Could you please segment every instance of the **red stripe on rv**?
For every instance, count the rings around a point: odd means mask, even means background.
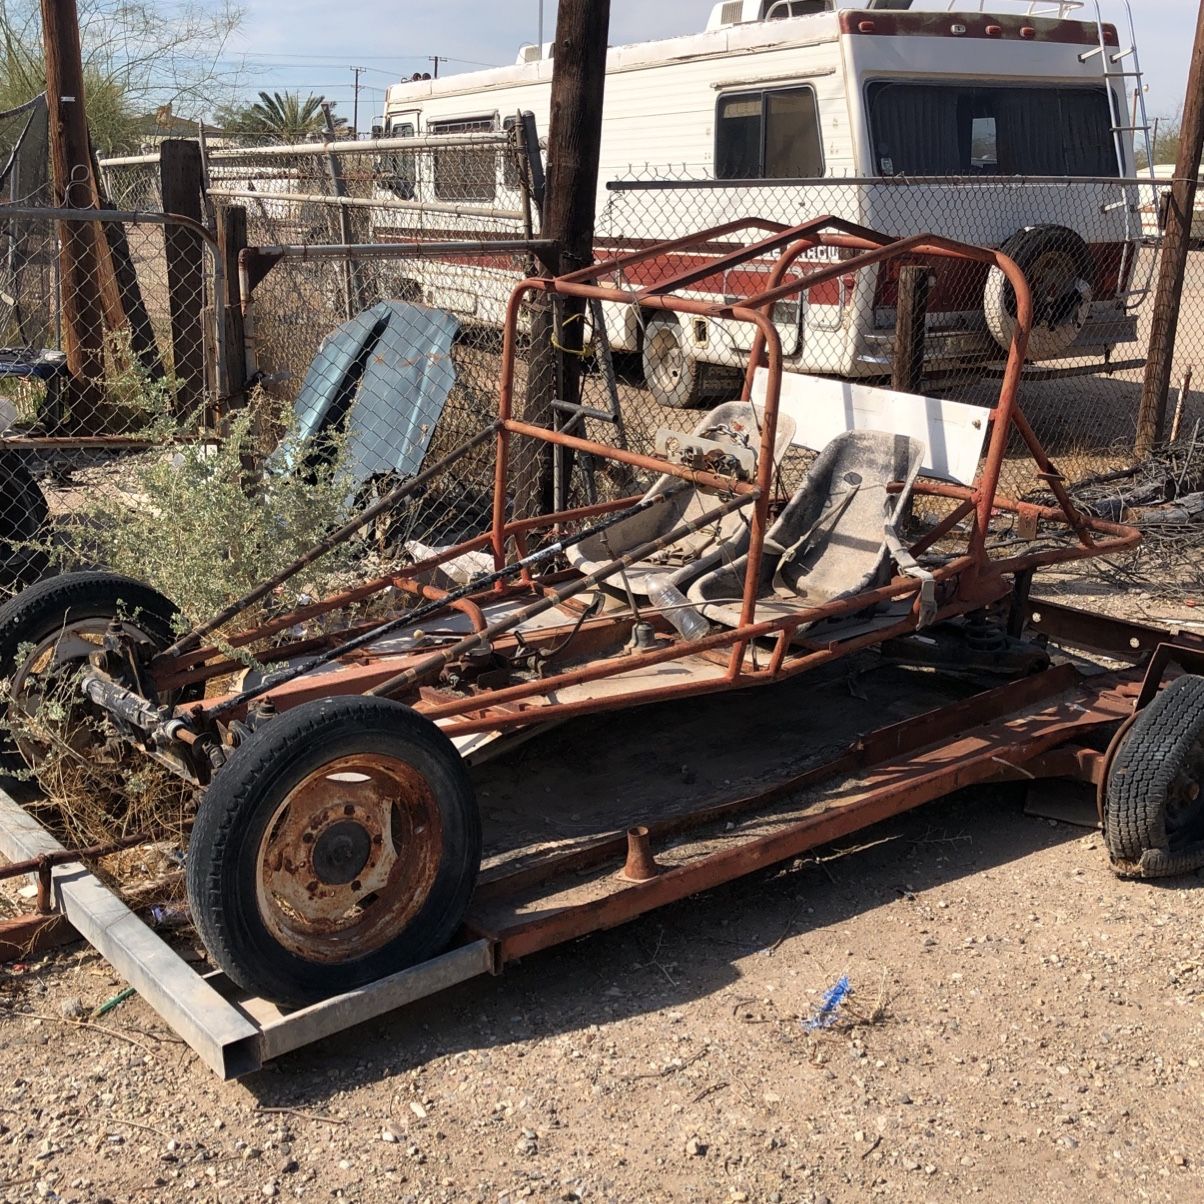
[[[935,263],[905,256],[888,262],[879,272],[874,301],[875,306],[890,307],[896,305],[898,272],[903,265],[927,263],[931,270],[932,282],[928,302],[930,312],[954,312],[977,308],[981,303],[990,268],[984,264],[952,260]],[[1113,299],[1129,282],[1121,279],[1122,267],[1127,267],[1126,276],[1132,272],[1132,256],[1125,257],[1126,243],[1100,243],[1087,246],[1092,262],[1090,283],[1095,300]]]
[[[628,269],[624,275],[624,285],[640,289],[653,287],[682,273],[703,267],[715,257],[739,248],[717,244],[711,248],[715,255],[675,253],[658,256]],[[767,260],[761,265],[753,263],[725,273],[716,272],[692,284],[688,292],[740,298],[754,295],[771,288],[775,262]],[[839,305],[841,301],[841,286],[838,280],[828,280],[807,291],[808,301],[816,305]],[[607,258],[634,249],[631,245],[608,243],[605,247],[596,244],[596,256]],[[802,265],[801,270],[793,270],[785,277],[788,282],[804,281],[808,273],[808,265],[815,270],[830,265],[824,264]]]

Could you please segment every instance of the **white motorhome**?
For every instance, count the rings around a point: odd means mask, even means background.
[[[1128,99],[1141,76],[1134,44],[1122,46],[1116,27],[1072,0],[979,3],[952,3],[949,10],[915,9],[910,0],[871,0],[864,8],[843,9],[833,0],[727,0],[714,6],[703,33],[613,48],[608,53],[598,199],[598,255],[745,215],[794,222],[824,212],[901,235],[922,230],[1010,250],[1036,284],[1039,309],[1032,359],[1109,353],[1136,335],[1134,261],[1142,232],[1134,173],[1133,133],[1149,124],[1128,114]],[[550,47],[523,46],[515,65],[390,87],[383,118],[387,138],[500,130],[528,111],[546,133],[552,70]],[[887,371],[893,342],[896,275],[870,272],[817,289],[776,316],[793,370],[865,377]],[[988,364],[1010,337],[1009,295],[999,279],[961,269],[934,269],[926,318],[929,365]],[[644,352],[646,378],[663,402],[688,405],[702,396],[706,364],[733,363],[733,331],[706,320],[641,329],[633,311],[606,314],[612,347]],[[402,185],[416,201],[455,201],[513,211],[519,203],[518,181],[500,166],[480,171],[467,191],[429,166]],[[426,298],[485,322],[498,322],[508,286],[497,271],[484,269],[468,298],[462,284],[444,298],[438,278],[414,282]],[[390,215],[381,222],[381,238],[418,234],[432,224]],[[642,285],[682,270],[671,258],[643,266]],[[696,284],[701,295],[723,295],[722,279]],[[653,178],[621,181],[647,163]]]

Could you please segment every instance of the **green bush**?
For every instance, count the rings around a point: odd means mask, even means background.
[[[222,441],[166,440],[153,451],[123,461],[116,485],[99,479],[82,503],[52,536],[51,554],[62,569],[94,564],[146,581],[172,599],[189,622],[202,621],[294,560],[348,516],[348,486],[339,477],[339,441],[326,440],[319,455],[309,455],[306,471],[264,471],[266,431],[280,431],[289,439],[289,422],[278,423],[265,397],[258,396],[249,409],[234,416]],[[311,565],[263,604],[275,609],[326,592],[342,583],[363,548],[347,542]],[[148,404],[152,430],[163,430]]]

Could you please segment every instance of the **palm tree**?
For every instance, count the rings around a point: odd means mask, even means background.
[[[245,108],[224,110],[217,115],[217,122],[230,132],[243,132],[263,135],[288,143],[304,141],[323,134],[327,127],[322,109],[324,97],[312,94],[304,97],[295,92],[271,93],[259,91],[259,101]],[[344,132],[347,124],[345,118],[335,116],[332,120],[338,136]]]

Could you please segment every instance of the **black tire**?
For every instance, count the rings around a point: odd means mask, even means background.
[[[9,586],[32,583],[45,571],[48,561],[46,550],[28,545],[40,537],[44,538],[49,512],[44,494],[32,475],[23,457],[10,453],[0,453],[0,585]]]
[[[699,362],[689,351],[685,325],[673,318],[656,318],[649,322],[643,333],[642,358],[645,385],[659,403],[667,407],[682,409],[698,408],[708,396],[708,366]]]
[[[456,748],[435,725],[399,702],[348,695],[306,703],[270,721],[219,770],[202,801],[188,847],[187,890],[194,923],[215,963],[244,990],[284,1004],[305,1004],[400,971],[442,951],[458,930],[475,884],[481,857],[481,829],[472,784]],[[361,884],[320,875],[318,851],[335,828],[356,827],[356,821],[326,819],[325,812],[341,817],[342,799],[349,798],[328,785],[322,813],[303,821],[308,845],[292,844],[285,871],[270,850],[278,832],[293,824],[292,803],[333,761],[346,765],[357,760],[364,763],[377,758],[404,765],[422,782],[426,797],[420,805],[433,808],[438,827],[435,858],[426,889],[401,928],[384,935],[369,949],[358,949],[353,935],[340,946],[294,934],[311,920],[303,914],[278,908],[264,879],[268,873],[287,874],[292,885],[312,877],[304,890],[326,889],[336,903]],[[347,922],[366,924],[370,911],[389,896],[371,893],[359,918]],[[392,860],[398,874],[409,874],[399,847]],[[358,877],[369,867],[363,863],[349,872]],[[369,855],[380,859],[378,839]],[[281,924],[292,926],[283,938]]]
[[[1187,872],[1204,864],[1204,676],[1185,675],[1169,684],[1139,713],[1123,737],[1112,760],[1106,784],[1104,826],[1106,842],[1114,866],[1121,874],[1150,877]]]
[[[1002,244],[1000,251],[1013,259],[1027,278],[1033,293],[1033,320],[1027,355],[1028,361],[1054,359],[1066,353],[1076,341],[1089,315],[1093,295],[1091,283],[1094,273],[1090,251],[1084,239],[1072,229],[1052,223],[1023,228]],[[1017,304],[1014,288],[998,268],[991,268],[984,292],[984,312],[990,332],[1002,350],[1009,351],[1016,324]]]
[[[0,607],[0,678],[12,681],[24,668],[21,652],[26,645],[41,646],[70,624],[94,620],[100,624],[120,616],[159,649],[168,646],[175,637],[176,605],[155,589],[134,579],[113,573],[88,571],[56,575],[27,588]],[[7,722],[7,708],[12,702],[6,698],[4,721],[0,723],[0,787],[18,801],[27,802],[43,797],[35,781],[12,774],[24,774],[31,768],[20,753]]]

